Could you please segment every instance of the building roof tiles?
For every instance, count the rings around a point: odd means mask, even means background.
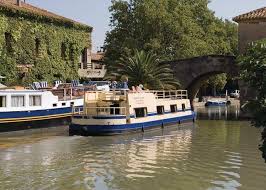
[[[245,22],[254,21],[265,20],[266,22],[266,7],[262,7],[264,8],[257,9],[252,11],[238,16],[233,18],[234,21],[237,22]]]

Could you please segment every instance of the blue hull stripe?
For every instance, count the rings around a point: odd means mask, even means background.
[[[26,120],[27,118],[31,119],[30,118],[46,117],[59,115],[61,116],[65,114],[69,114],[72,112],[72,108],[70,107],[66,107],[64,108],[51,109],[43,110],[25,111],[6,112],[0,112],[0,124],[2,120],[3,121],[10,121],[14,120],[14,121],[18,120],[19,121],[21,119]]]
[[[195,117],[195,113],[193,112],[194,113],[186,116],[182,116],[160,120],[152,121],[141,123],[128,124],[120,125],[85,125],[71,124],[69,128],[69,130],[75,134],[75,133],[79,134],[92,135],[111,134],[117,134],[129,131],[145,130],[146,129],[154,127],[159,126],[178,123],[180,121],[184,121],[193,120]]]
[[[114,115],[110,116],[94,116],[92,117],[88,116],[90,117],[82,116],[75,116],[73,117],[79,119],[83,118],[87,119],[91,118],[96,119],[126,119],[126,116],[122,115]],[[179,110],[176,112],[166,112],[163,114],[167,114],[180,113],[186,111],[193,111],[190,109],[185,109],[187,110],[182,111],[184,110]],[[161,114],[153,113],[148,113],[148,117],[151,116],[156,116]],[[135,115],[131,115],[130,118],[135,118]],[[161,115],[163,115],[162,113]]]

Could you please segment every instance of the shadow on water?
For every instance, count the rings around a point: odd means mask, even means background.
[[[222,106],[204,107],[200,107],[195,109],[195,110],[197,114],[197,119],[200,120],[230,120],[235,121],[240,119],[240,106],[238,105],[234,105],[236,106]]]
[[[134,142],[147,141],[152,140],[158,138],[170,137],[184,131],[188,131],[190,132],[197,127],[198,127],[198,124],[194,123],[182,123],[184,124],[179,124],[168,126],[164,128],[159,127],[154,129],[145,131],[144,133],[142,132],[131,133],[119,135],[109,136],[85,137],[82,138],[89,138],[91,143],[99,145],[106,146],[117,144],[117,145],[122,144],[126,144]]]
[[[58,136],[68,136],[68,126],[58,126],[56,127],[43,128],[37,129],[33,129],[17,131],[0,133],[0,152],[2,148],[3,149],[16,146],[19,145],[29,144],[44,140]]]
[[[204,107],[196,108],[197,118],[199,120],[215,120],[234,121],[240,121],[244,119],[241,117],[240,116],[240,107],[239,105],[235,105],[233,106],[222,106],[208,107]],[[266,144],[263,140],[260,142],[259,146],[259,150],[262,152],[262,156],[266,163]],[[266,129],[265,129],[261,131],[262,140],[264,136],[266,136]],[[251,124],[250,127],[252,127]]]

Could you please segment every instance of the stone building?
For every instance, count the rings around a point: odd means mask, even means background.
[[[239,24],[239,51],[240,53],[244,53],[246,48],[249,43],[265,38],[266,38],[266,7],[265,7],[250,12],[245,14],[240,15],[232,19]]]
[[[105,53],[103,52],[99,52],[95,53],[92,53],[91,55],[91,59],[89,64],[81,66],[81,69],[79,69],[79,75],[82,77],[87,78],[93,80],[99,80],[103,79],[105,75],[107,72],[106,66],[104,64],[104,59]]]
[[[247,47],[250,43],[266,38],[266,7],[264,7],[238,16],[232,19],[238,23],[239,47],[239,53],[241,54],[245,53]],[[243,105],[250,100],[252,100],[256,98],[257,94],[255,89],[248,87],[249,86],[243,82],[245,81],[239,81],[239,85],[241,90],[241,94],[240,98],[241,100],[241,104]]]
[[[21,0],[0,0],[0,75],[6,76],[6,81],[11,84],[23,83],[26,84],[33,81],[45,80],[51,82],[55,80],[69,81],[70,80],[79,78],[78,74],[78,70],[90,64],[91,56],[91,37],[92,27],[86,25],[58,15],[43,9],[31,5]]]

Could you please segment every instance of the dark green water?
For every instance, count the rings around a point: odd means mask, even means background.
[[[234,118],[238,118],[234,109],[225,114],[225,110],[214,109],[210,110],[199,110],[199,116],[206,119],[198,120],[196,124],[190,124],[183,126],[178,125],[162,130],[161,129],[147,133],[108,137],[68,137],[63,128],[59,129],[46,130],[36,134],[27,131],[24,135],[0,136],[0,189],[48,189],[69,189],[73,190],[88,189],[98,189],[103,190],[107,189],[130,190],[153,189],[172,190],[218,190],[222,189],[261,190],[266,190],[266,166],[258,149],[260,137],[260,130],[249,126],[249,122],[243,121],[208,120],[206,118],[217,119]]]

